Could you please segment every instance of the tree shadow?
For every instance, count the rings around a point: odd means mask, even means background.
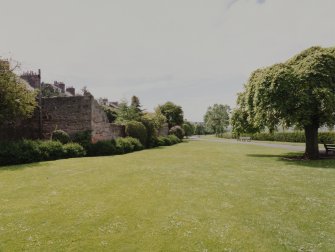
[[[335,155],[330,155],[326,156],[321,154],[321,158],[317,160],[309,160],[303,159],[302,153],[300,152],[288,152],[290,153],[285,153],[280,155],[266,154],[248,154],[246,155],[250,157],[265,158],[274,158],[277,160],[276,161],[284,163],[285,165],[296,166],[301,166],[309,168],[316,168],[331,169],[335,169]]]

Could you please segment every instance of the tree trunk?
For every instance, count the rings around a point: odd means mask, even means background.
[[[318,128],[319,128],[317,124],[312,124],[304,127],[305,131],[306,143],[305,154],[305,158],[312,159],[319,159],[319,155],[318,138]]]

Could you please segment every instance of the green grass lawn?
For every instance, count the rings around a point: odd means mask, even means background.
[[[20,251],[25,250],[40,251],[242,251],[335,251],[335,160],[317,161],[286,161],[280,157],[286,150],[268,147],[199,141],[192,141],[174,146],[154,149],[120,156],[72,159],[0,168],[0,251]]]

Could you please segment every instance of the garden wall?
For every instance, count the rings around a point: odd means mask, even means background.
[[[65,131],[70,135],[87,130],[92,132],[92,141],[95,142],[101,140],[108,140],[124,136],[124,126],[117,125],[109,123],[106,115],[95,100],[93,96],[88,95],[84,96],[59,97],[43,98],[42,101],[42,138],[46,139],[50,139],[52,132],[57,129]],[[36,108],[33,117],[27,120],[17,121],[14,128],[12,124],[6,124],[0,127],[0,140],[12,140],[25,138],[28,139],[38,139],[40,131],[39,116],[38,108]]]

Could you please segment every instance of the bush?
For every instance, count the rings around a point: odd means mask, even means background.
[[[41,161],[61,159],[61,158],[80,157],[86,155],[84,148],[78,144],[74,143],[70,143],[63,145],[58,141],[42,141],[24,140],[14,142],[6,142],[0,143],[0,165],[8,165],[28,163]]]
[[[86,155],[86,151],[85,150],[80,144],[76,143],[70,143],[63,145],[63,149],[65,157],[69,158],[74,157],[82,157]]]
[[[335,143],[335,132],[319,132],[319,142],[322,143]]]
[[[241,134],[241,136],[251,136],[253,140],[268,141],[292,142],[296,142],[305,143],[305,135],[303,131],[298,131],[294,132],[276,132],[272,134],[263,132],[250,135],[246,134]],[[318,137],[319,139],[319,143],[335,143],[335,132],[319,132]],[[230,133],[224,133],[222,137],[225,138],[233,138],[236,136],[234,136]]]
[[[131,137],[128,137],[124,138],[117,138],[116,141],[116,149],[118,154],[122,154],[129,153],[134,151],[141,150],[143,149],[143,145],[141,144],[139,140]]]
[[[58,141],[62,143],[62,144],[66,144],[70,142],[70,138],[69,136],[65,131],[61,130],[56,130],[52,132],[52,140],[54,141]]]
[[[117,153],[116,148],[116,144],[115,140],[108,140],[104,141],[98,141],[97,143],[91,144],[88,146],[87,147],[87,152],[88,156],[103,156],[112,155]]]
[[[27,140],[21,140],[23,141],[13,142],[6,142],[0,143],[1,148],[0,149],[0,165],[18,164],[36,162],[41,160],[41,152],[39,148],[39,144],[37,141]]]
[[[147,136],[147,132],[146,128],[143,124],[143,123],[135,121],[131,121],[126,124],[125,131],[127,136],[139,139],[139,140],[143,146],[146,146]]]
[[[146,147],[151,148],[156,146],[155,143],[155,139],[157,136],[157,130],[155,127],[155,123],[153,118],[147,115],[143,115],[141,119],[142,124],[145,126],[147,134],[146,143]]]
[[[82,146],[87,150],[88,148],[91,144],[91,140],[92,136],[91,135],[91,131],[89,130],[84,131],[75,133],[72,140],[74,141],[72,142],[78,143]]]
[[[165,137],[162,136],[157,138],[156,142],[157,146],[168,146],[176,144],[181,142],[181,140],[177,137],[174,135],[170,135]]]
[[[180,139],[184,139],[183,138],[185,134],[184,130],[179,126],[175,126],[173,127],[169,130],[169,134],[171,135],[175,135],[176,136]]]
[[[65,152],[64,152],[62,143],[58,141],[41,141],[40,143],[41,159],[42,160],[54,160],[59,159],[65,157]]]
[[[180,143],[181,141],[177,136],[173,135],[170,135],[166,137],[170,140],[170,141],[172,145]]]

